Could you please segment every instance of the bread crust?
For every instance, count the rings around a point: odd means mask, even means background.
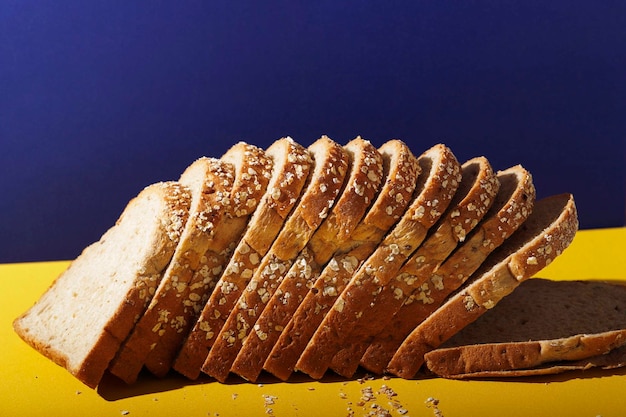
[[[224,213],[229,204],[229,196],[234,178],[234,167],[215,158],[200,158],[190,165],[181,176],[181,184],[185,184],[192,192],[189,220],[185,226],[179,243],[150,303],[138,320],[127,338],[118,351],[109,368],[110,373],[129,384],[135,382],[151,350],[171,325],[182,328],[184,321],[181,315],[171,313],[178,309],[183,295],[200,263],[201,259],[209,245],[214,230],[224,217]]]
[[[254,325],[253,330],[246,338],[230,370],[250,381],[255,381],[261,372],[265,361],[281,332],[320,273],[322,268],[332,256],[334,252],[350,235],[361,220],[379,189],[383,176],[383,168],[382,157],[371,143],[358,137],[343,147],[350,157],[350,173],[340,194],[328,217],[321,224],[294,262]]]
[[[417,159],[406,145],[398,140],[390,140],[377,149],[383,160],[384,182],[380,191],[365,216],[358,224],[351,234],[349,239],[343,242],[321,272],[288,322],[264,363],[263,368],[283,380],[287,380],[293,371],[298,358],[334,300],[345,287],[360,264],[373,252],[389,229],[395,224],[405,210],[414,191],[421,168]]]
[[[324,135],[308,148],[314,162],[314,167],[300,198],[293,212],[286,221],[277,237],[234,306],[214,342],[202,367],[202,371],[220,381],[225,381],[244,340],[252,329],[265,306],[284,278],[294,260],[329,213],[343,185],[349,163],[348,153],[342,147]]]
[[[459,243],[463,242],[465,238],[489,210],[499,189],[499,182],[495,173],[485,157],[476,157],[462,164],[462,179],[450,205],[427,238],[403,265],[396,277],[383,287],[376,299],[357,321],[358,331],[353,334],[349,329],[344,338],[344,347],[333,358],[331,369],[336,373],[345,377],[351,377],[357,369],[362,357],[374,336],[384,330],[393,317],[410,298],[416,290],[425,291],[425,284],[433,270],[443,262]]]
[[[425,277],[417,278],[421,283],[405,301],[403,306],[396,313],[386,328],[376,335],[363,355],[360,362],[361,366],[372,372],[382,373],[405,337],[440,305],[450,293],[462,285],[494,249],[502,244],[527,218],[532,210],[536,195],[530,172],[518,165],[496,173],[500,186],[491,206],[480,222],[445,260]]]
[[[569,246],[574,237],[578,227],[578,223],[575,204],[572,195],[563,194],[544,198],[536,203],[532,213],[521,228],[517,231],[487,259],[469,280],[467,284],[450,297],[447,301],[409,334],[395,353],[386,369],[387,372],[403,378],[413,378],[423,363],[425,354],[439,346],[463,328],[493,307],[504,297],[509,294],[524,280],[529,278],[538,272]]]
[[[179,351],[173,365],[174,370],[191,379],[196,379],[200,375],[202,366],[215,339],[240,295],[283,226],[284,222],[295,205],[312,169],[312,160],[308,150],[290,138],[286,137],[276,141],[265,151],[266,156],[273,160],[273,171],[265,192],[250,219],[246,229],[231,258],[223,270],[214,271],[220,277],[215,287]]]
[[[215,205],[214,209],[223,211],[222,220],[214,224],[210,239],[199,264],[194,270],[193,276],[179,297],[178,301],[171,304],[169,310],[176,320],[170,320],[169,327],[165,327],[166,332],[158,338],[156,346],[150,350],[144,365],[150,372],[159,377],[164,377],[168,372],[184,338],[197,318],[239,241],[248,221],[266,190],[272,169],[272,161],[261,148],[240,141],[228,150],[219,160],[234,166],[234,181],[227,200],[228,204],[226,208]]]
[[[460,183],[460,165],[450,149],[440,144],[424,152],[419,159],[425,179],[423,186],[419,187],[406,213],[383,240],[372,254],[355,273],[348,284],[324,318],[298,360],[295,368],[316,379],[321,378],[329,367],[333,357],[343,346],[345,336],[356,330],[363,312],[374,303],[383,286],[390,281],[410,254],[422,243],[430,227],[438,220],[449,204]],[[366,329],[369,323],[363,323]]]
[[[570,361],[565,360],[561,361],[549,362],[529,368],[521,368],[506,370],[491,370],[477,371],[469,373],[454,374],[441,376],[452,379],[501,378],[524,377],[543,375],[550,375],[572,371],[583,371],[595,368],[606,369],[604,370],[620,368],[626,366],[626,346],[622,345],[606,353],[578,360]]]
[[[132,328],[138,315],[142,313],[150,301],[174,252],[187,219],[191,196],[189,190],[177,182],[164,182],[148,186],[129,202],[114,226],[102,235],[101,239],[86,248],[54,282],[34,306],[15,320],[13,324],[17,334],[32,347],[68,371],[87,386],[96,388],[115,353]],[[155,217],[146,223],[145,218],[147,212]],[[110,313],[104,311],[103,306],[112,306]],[[128,245],[141,245],[131,251]]]

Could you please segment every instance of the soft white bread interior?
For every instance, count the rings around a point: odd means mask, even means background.
[[[112,359],[151,299],[176,248],[187,220],[191,196],[189,190],[177,182],[165,182],[148,186],[129,202],[115,225],[104,234],[99,241],[87,247],[58,278],[33,306],[14,321],[14,327],[19,336],[36,349],[63,367],[89,387],[96,387]]]

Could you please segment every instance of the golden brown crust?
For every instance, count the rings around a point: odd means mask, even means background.
[[[329,213],[343,185],[349,163],[349,157],[342,147],[324,135],[308,148],[314,160],[314,169],[296,207],[283,226],[279,234],[237,302],[216,338],[202,367],[202,371],[221,381],[225,380],[244,340],[252,329],[258,317],[300,252]]]
[[[171,313],[179,308],[181,300],[180,296],[184,293],[196,270],[200,265],[201,259],[211,240],[211,236],[224,216],[223,214],[229,205],[229,195],[234,178],[234,166],[213,158],[200,158],[188,167],[181,176],[181,183],[192,185],[192,203],[189,219],[181,237],[180,242],[148,307],[138,320],[129,336],[117,353],[109,368],[110,372],[127,383],[134,383],[150,351],[169,327],[171,323],[177,326],[183,326],[183,320],[179,320],[177,314]]]
[[[333,304],[333,308],[329,310],[298,360],[295,368],[317,379],[322,377],[330,365],[333,357],[341,349],[346,336],[367,333],[370,323],[360,320],[365,310],[370,309],[384,285],[388,283],[398,271],[406,259],[423,241],[429,228],[437,221],[446,209],[457,189],[460,181],[460,166],[451,150],[443,145],[436,145],[421,155],[419,159],[422,168],[423,184],[418,190],[406,213],[383,240],[373,253],[355,273],[346,287]]]
[[[320,273],[321,269],[341,243],[349,238],[351,232],[356,228],[379,189],[383,175],[382,157],[370,143],[360,138],[355,138],[344,147],[350,156],[350,174],[340,195],[329,215],[315,232],[305,247],[291,266],[289,271],[267,304],[242,346],[230,370],[250,381],[255,381],[261,371],[265,361],[281,332]]]
[[[530,368],[521,368],[502,370],[487,370],[455,374],[450,374],[440,375],[447,378],[458,379],[483,378],[501,378],[524,377],[542,375],[549,375],[572,371],[584,371],[592,368],[609,369],[614,369],[626,366],[626,346],[622,345],[606,353],[578,360],[571,361],[567,360],[549,362],[534,366]],[[616,333],[621,335],[621,332]],[[622,337],[622,344],[624,340]]]
[[[471,231],[463,243],[458,246],[447,259],[426,277],[420,279],[420,286],[416,287],[399,311],[395,314],[388,327],[380,332],[373,340],[361,359],[361,365],[372,372],[381,373],[407,335],[442,303],[448,295],[461,285],[479,267],[486,257],[521,225],[531,212],[535,198],[535,191],[530,173],[520,166],[515,166],[503,171],[498,172],[497,176],[500,186],[492,204],[480,223]],[[410,274],[406,279],[413,279]]]
[[[412,378],[422,365],[426,353],[439,346],[468,324],[474,321],[489,309],[494,307],[503,297],[509,294],[524,280],[529,278],[547,265],[571,243],[578,228],[578,223],[575,204],[572,195],[565,194],[545,198],[537,202],[533,211],[522,227],[491,255],[469,280],[468,284],[447,300],[436,312],[432,314],[412,331],[395,353],[385,371],[404,378]],[[529,268],[519,269],[520,275],[515,275],[510,266],[512,264],[528,264]]]
[[[490,208],[499,189],[499,181],[486,158],[479,157],[462,164],[462,179],[450,205],[427,239],[422,243],[401,268],[396,277],[383,286],[382,290],[376,298],[376,302],[364,311],[360,320],[364,323],[369,323],[369,333],[362,332],[356,336],[345,335],[344,349],[337,352],[330,367],[333,371],[345,377],[351,377],[357,369],[362,357],[370,343],[370,339],[385,329],[388,324],[415,290],[424,291],[423,285],[435,268],[440,265],[458,244],[463,241]]]
[[[347,284],[358,267],[375,249],[389,228],[399,219],[409,202],[415,188],[420,169],[417,159],[403,142],[393,139],[380,147],[378,152],[382,155],[385,180],[379,193],[366,215],[346,241],[341,244],[336,253],[323,269],[283,330],[263,366],[265,370],[284,380],[288,379],[294,369],[296,362],[307,343],[332,303]]]
[[[149,353],[145,360],[145,367],[156,376],[164,377],[168,372],[184,338],[197,318],[227,263],[249,220],[265,192],[272,170],[272,161],[261,148],[240,141],[228,150],[220,159],[234,167],[234,179],[229,195],[222,200],[229,202],[228,207],[214,206],[214,210],[223,212],[221,221],[215,222],[210,238],[198,265],[192,265],[193,275],[182,292],[178,294],[178,299],[168,307],[171,319]]]
[[[191,379],[196,379],[200,374],[200,369],[214,341],[243,290],[258,267],[262,258],[266,254],[282,227],[286,218],[295,205],[312,167],[312,160],[308,150],[289,138],[282,138],[271,145],[264,153],[273,160],[273,171],[265,192],[230,260],[223,270],[207,268],[207,273],[219,276],[219,280],[183,344],[173,365],[175,370]]]

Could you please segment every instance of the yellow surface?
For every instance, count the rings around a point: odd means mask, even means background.
[[[626,415],[626,370],[577,372],[550,377],[515,379],[504,381],[451,381],[438,378],[408,381],[394,378],[344,381],[331,378],[316,382],[304,379],[282,384],[268,377],[262,384],[250,384],[234,378],[230,384],[220,384],[207,378],[194,383],[174,374],[160,381],[145,374],[136,385],[127,386],[108,377],[97,390],[91,390],[29,347],[14,334],[11,323],[14,318],[29,307],[66,266],[67,262],[38,263],[0,265],[1,299],[0,416],[199,416],[340,416],[383,415],[383,409],[389,410],[390,415],[463,417],[482,416],[553,416],[622,417]],[[570,248],[539,276],[553,279],[613,279],[626,281],[626,228],[580,231]],[[398,395],[390,397],[379,391],[385,385]],[[374,398],[364,402],[361,398],[370,387]],[[438,406],[428,402],[429,397],[438,400]]]

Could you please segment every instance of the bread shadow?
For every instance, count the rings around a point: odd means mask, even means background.
[[[137,382],[131,384],[127,384],[111,374],[105,374],[97,389],[98,394],[107,401],[113,401],[176,390],[189,386],[199,385],[222,384],[234,386],[245,384],[268,385],[278,384],[333,383],[341,383],[354,382],[361,383],[374,380],[391,380],[399,378],[370,374],[360,369],[352,378],[346,378],[329,371],[322,379],[317,380],[301,373],[294,373],[287,381],[283,381],[264,371],[254,383],[232,374],[224,383],[203,374],[196,380],[191,380],[175,372],[171,372],[165,378],[158,378],[144,371],[139,375]],[[536,384],[561,383],[577,379],[586,379],[603,378],[617,375],[622,376],[626,375],[626,367],[614,369],[603,369],[595,368],[584,370],[571,370],[557,374],[529,376],[477,378],[460,379],[456,381],[468,382],[475,381],[486,381],[502,383],[523,383]],[[411,380],[426,380],[438,378],[435,374],[420,373]]]
[[[202,373],[195,381],[173,371],[163,378],[155,377],[145,370],[140,373],[136,382],[131,384],[126,383],[109,373],[105,374],[97,388],[98,394],[107,401],[117,401],[123,399],[159,393],[181,389],[188,386],[216,384],[222,384],[235,386],[243,384],[270,385],[282,383],[297,384],[316,382],[325,383],[332,383],[352,381],[363,377],[345,378],[330,372],[325,375],[321,380],[316,380],[302,373],[294,373],[288,381],[284,381],[264,371],[254,383],[232,374],[223,383]]]

